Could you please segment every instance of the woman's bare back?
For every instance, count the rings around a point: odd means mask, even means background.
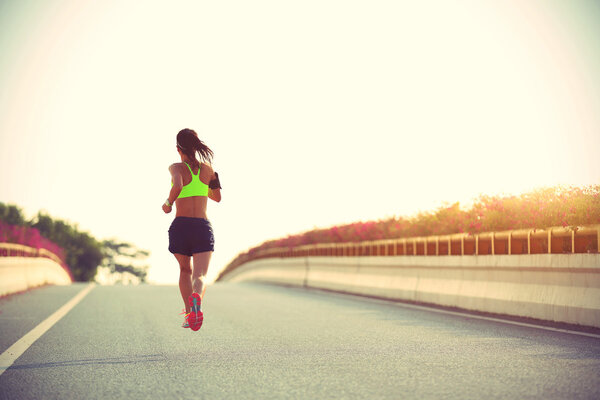
[[[203,196],[195,196],[191,197],[181,198],[176,200],[176,216],[187,217],[202,218],[207,219],[207,205],[209,197]],[[192,181],[192,176],[185,163],[176,163],[171,166],[174,177],[176,180],[178,174],[181,178],[182,182],[182,186],[188,185]],[[201,182],[208,185],[214,174],[214,172],[211,166],[201,162],[199,178]],[[198,167],[194,167],[190,166],[194,174],[198,174]]]

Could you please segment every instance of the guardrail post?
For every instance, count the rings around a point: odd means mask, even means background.
[[[548,230],[548,254],[551,254],[551,249],[552,245],[551,240],[551,234],[552,230],[550,230],[552,229]]]
[[[479,235],[475,235],[475,255],[479,255]]]
[[[461,235],[461,256],[464,256],[464,235],[465,234]]]
[[[527,236],[527,245],[528,253],[530,256],[531,252],[531,230],[529,230]]]

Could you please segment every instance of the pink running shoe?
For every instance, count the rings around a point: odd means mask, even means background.
[[[188,299],[189,304],[191,308],[191,311],[188,316],[187,321],[191,330],[195,331],[199,330],[202,325],[203,321],[203,313],[201,310],[201,296],[197,293],[192,293]]]

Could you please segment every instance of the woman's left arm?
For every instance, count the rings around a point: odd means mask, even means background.
[[[219,178],[217,172],[213,172],[212,176],[209,182],[209,186],[208,195],[209,198],[216,202],[220,202],[221,200],[221,186]]]

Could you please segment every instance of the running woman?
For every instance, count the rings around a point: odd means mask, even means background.
[[[185,306],[185,320],[182,326],[197,331],[203,323],[203,314],[201,310],[201,303],[206,287],[206,276],[211,256],[214,250],[214,237],[212,227],[207,217],[207,208],[208,198],[217,202],[221,201],[221,188],[218,175],[212,168],[211,164],[213,156],[213,151],[199,139],[197,133],[190,129],[183,129],[177,135],[177,150],[181,158],[182,163],[174,163],[169,168],[172,178],[172,185],[169,195],[162,208],[165,213],[170,213],[174,203],[176,207],[176,215],[169,229],[169,251],[173,253],[179,264],[180,270],[179,287]],[[200,160],[195,159],[198,152]]]

